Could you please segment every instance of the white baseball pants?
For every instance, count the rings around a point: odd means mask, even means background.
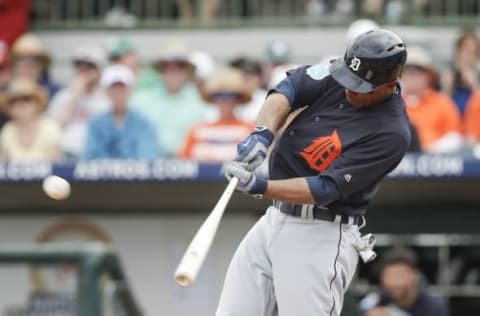
[[[245,237],[239,246],[228,269],[216,316],[270,316],[274,315],[285,316],[339,316],[342,308],[343,297],[354,275],[358,261],[358,253],[354,246],[355,241],[360,237],[358,226],[320,220],[295,217],[282,213],[272,206],[252,228]]]

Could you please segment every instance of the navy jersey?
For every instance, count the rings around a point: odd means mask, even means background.
[[[336,183],[341,198],[325,206],[339,214],[354,215],[363,215],[369,202],[377,191],[378,184],[382,178],[397,166],[409,146],[410,138],[409,126],[404,103],[400,95],[396,93],[381,103],[370,107],[360,108],[352,106],[346,99],[345,88],[340,85],[331,77],[323,66],[303,66],[289,72],[286,80],[269,93],[283,93],[289,100],[292,111],[304,108],[293,120],[278,139],[272,152],[269,164],[271,180],[321,175],[330,178]]]

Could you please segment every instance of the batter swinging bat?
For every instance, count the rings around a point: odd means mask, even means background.
[[[184,255],[175,272],[175,279],[178,285],[184,287],[188,287],[193,284],[207,254],[214,238],[220,221],[223,215],[225,209],[238,183],[238,178],[233,177],[210,214],[199,229],[191,242]]]

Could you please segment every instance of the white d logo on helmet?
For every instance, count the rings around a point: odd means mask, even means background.
[[[352,59],[350,64],[349,67],[350,68],[354,71],[357,72],[361,64],[361,60],[355,56],[354,57],[353,59]]]

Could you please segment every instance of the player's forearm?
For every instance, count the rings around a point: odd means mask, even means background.
[[[341,198],[340,192],[334,180],[328,177],[322,176],[310,176],[312,177],[300,178],[292,178],[284,180],[271,180],[267,182],[267,186],[265,196],[271,199],[287,202],[301,204],[315,204],[325,206]]]
[[[256,122],[257,126],[263,126],[267,127],[270,131],[276,132],[284,123],[290,111],[290,107],[288,99],[282,94],[278,93],[273,93],[267,97],[257,118]]]
[[[315,201],[312,195],[308,184],[305,178],[290,178],[292,179],[280,180],[268,180],[267,190],[264,195],[268,198],[281,201],[300,204],[315,204]]]

